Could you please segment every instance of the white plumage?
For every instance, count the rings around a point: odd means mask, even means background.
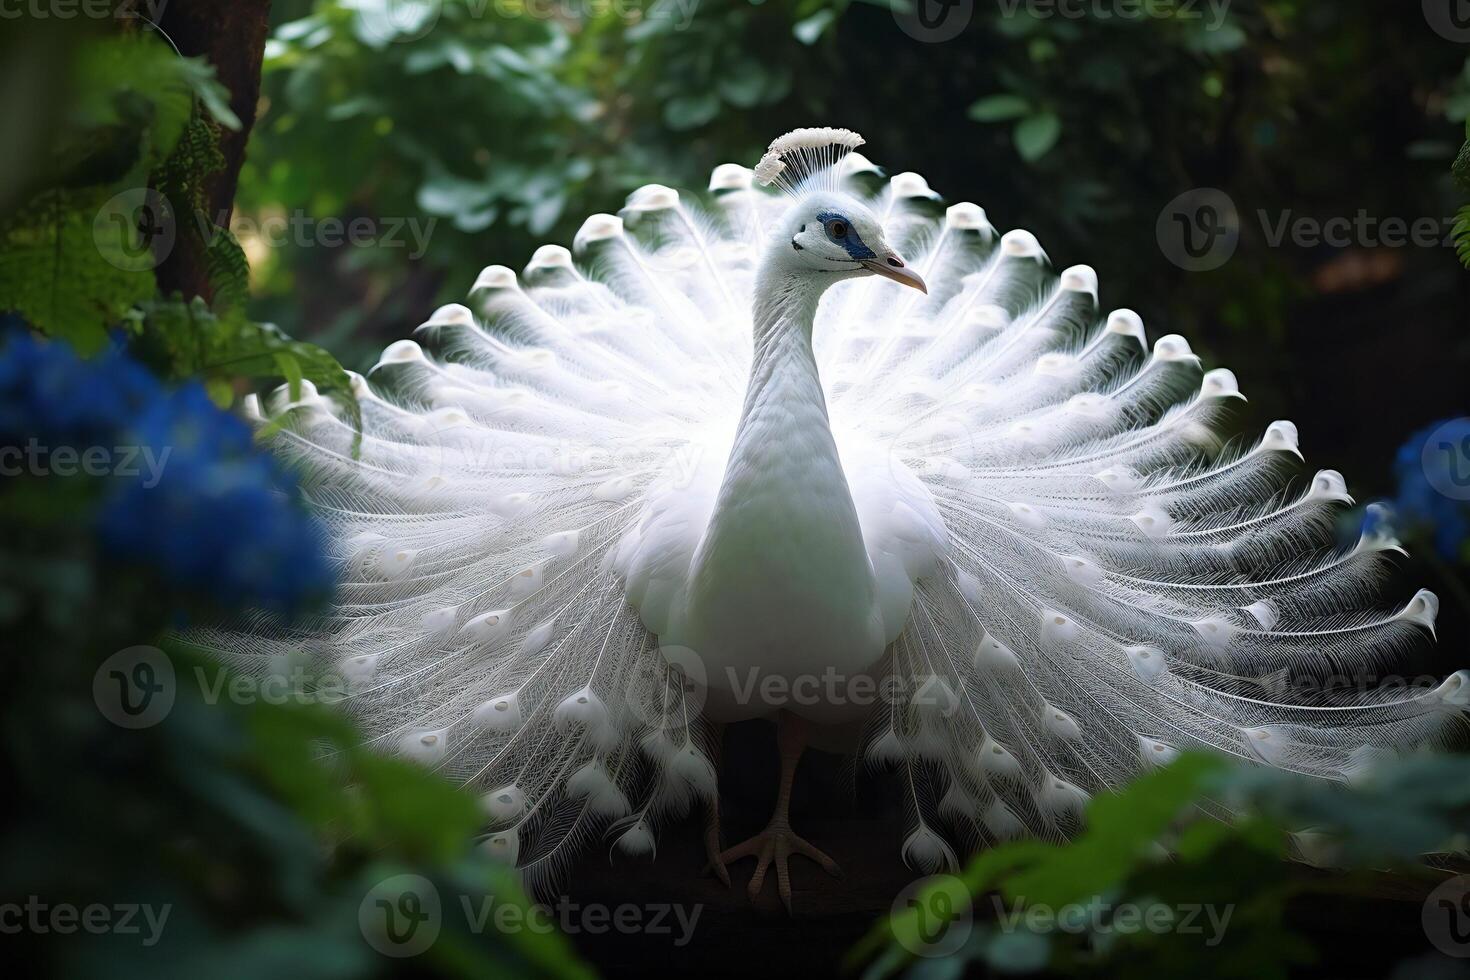
[[[1229,370],[1203,371],[1185,339],[1170,334],[1149,347],[1137,313],[1099,310],[1097,275],[1084,265],[1054,275],[1035,236],[1021,230],[998,236],[975,204],[944,206],[916,173],[882,181],[847,130],[814,130],[778,139],[756,172],[789,192],[770,194],[734,163],[715,169],[708,212],[659,184],[632,193],[623,214],[589,217],[573,244],[539,248],[522,276],[493,265],[476,280],[467,305],[443,307],[356,383],[364,417],[360,458],[350,426],[313,392],[251,409],[282,424],[275,441],[304,470],[312,498],[334,529],[345,580],[331,614],[286,635],[258,619],[194,637],[255,670],[296,649],[350,684],[345,701],[376,745],[419,759],[483,793],[488,847],[539,880],[555,872],[580,843],[604,831],[630,854],[653,851],[658,821],[716,793],[706,721],[796,715],[833,734],[865,722],[868,759],[903,767],[913,823],[903,853],[926,868],[956,860],[952,845],[1071,832],[1088,797],[1195,746],[1331,779],[1354,779],[1399,751],[1437,742],[1470,698],[1464,671],[1434,690],[1328,690],[1330,680],[1372,673],[1433,630],[1436,597],[1423,591],[1395,612],[1370,606],[1393,539],[1369,536],[1344,553],[1330,549],[1332,517],[1349,498],[1341,475],[1324,470],[1297,488],[1297,428],[1277,421],[1254,446],[1221,445],[1215,429],[1240,388]],[[877,704],[854,693],[862,678],[891,681]],[[793,684],[824,675],[837,680],[800,699]]]

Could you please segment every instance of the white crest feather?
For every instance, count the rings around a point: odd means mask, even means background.
[[[753,172],[756,181],[763,186],[776,185],[792,196],[821,184],[824,189],[834,189],[839,172],[836,166],[852,150],[864,144],[863,138],[852,130],[829,127],[818,127],[793,130],[773,140]]]

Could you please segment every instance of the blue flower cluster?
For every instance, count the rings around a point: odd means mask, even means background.
[[[1387,503],[1392,510],[1395,523],[1408,532],[1430,535],[1437,552],[1448,560],[1458,560],[1470,535],[1470,418],[1463,417],[1435,422],[1413,434],[1399,449],[1393,466],[1398,488],[1396,496]]]
[[[0,446],[70,447],[77,454],[96,447],[115,462],[93,524],[104,548],[113,558],[153,569],[170,588],[233,607],[248,606],[288,611],[326,595],[334,583],[320,526],[303,508],[294,479],[270,457],[256,450],[247,424],[216,407],[196,382],[171,391],[117,347],[93,359],[81,359],[65,343],[37,340],[24,331],[9,331],[0,348]]]

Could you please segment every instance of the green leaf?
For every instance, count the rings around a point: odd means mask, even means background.
[[[1457,182],[1461,188],[1470,191],[1470,141],[1467,141],[1461,149],[1453,167],[1453,173]]]
[[[1453,231],[1458,256],[1463,264],[1470,269],[1470,205],[1468,205],[1458,213]]]
[[[804,45],[813,45],[836,19],[836,12],[831,9],[823,9],[810,16],[794,24],[792,29],[794,37]]]
[[[1059,906],[1107,892],[1121,883],[1131,869],[1189,804],[1199,798],[1209,779],[1225,767],[1218,757],[1187,753],[1169,766],[1148,773],[1128,785],[1122,792],[1097,796],[1088,807],[1086,829],[1070,846],[1050,852],[1044,860],[1007,880],[1005,893],[1034,902]]]
[[[229,380],[221,378],[214,378],[205,381],[205,389],[212,402],[219,408],[228,410],[234,402],[234,392]]]
[[[39,331],[68,341],[85,355],[103,347],[108,329],[117,324],[131,307],[155,294],[154,256],[133,220],[135,208],[149,203],[141,190],[116,197],[103,188],[79,191],[55,190],[44,192],[0,229],[0,310],[17,310]]]
[[[1018,95],[1010,94],[999,94],[980,99],[970,106],[967,113],[970,119],[980,122],[994,122],[1011,120],[1025,116],[1031,112],[1031,103],[1026,99]]]
[[[663,115],[665,122],[674,130],[684,130],[696,128],[710,122],[719,113],[720,99],[713,91],[699,94],[679,96],[669,100],[664,106]]]
[[[292,339],[271,324],[255,323],[236,311],[217,315],[198,296],[187,304],[177,297],[144,303],[141,344],[150,354],[152,360],[165,362],[172,377],[201,376],[266,380],[283,379],[290,385],[293,398],[299,395],[301,383],[309,379],[321,395],[334,399],[341,406],[354,429],[360,430],[360,408],[346,372],[327,350]]]
[[[302,374],[302,367],[295,357],[284,351],[277,351],[272,354],[272,359],[279,369],[279,374],[287,380],[289,395],[292,400],[299,400],[301,396]]]
[[[213,308],[221,314],[243,313],[249,292],[249,268],[247,259],[237,239],[229,228],[212,228],[206,251],[206,262],[208,279],[214,290]]]
[[[1186,47],[1193,52],[1201,54],[1225,54],[1238,50],[1247,43],[1248,38],[1244,30],[1235,23],[1226,22],[1213,29],[1206,26],[1199,26],[1190,33],[1186,42]]]
[[[1043,112],[1025,118],[1018,123],[1014,132],[1014,143],[1021,157],[1028,162],[1035,162],[1048,153],[1056,145],[1061,133],[1061,121],[1054,113]]]
[[[419,187],[417,194],[417,204],[425,211],[438,216],[454,216],[464,212],[477,211],[489,204],[495,196],[495,188],[486,182],[462,178],[448,173],[440,173],[431,177]]]
[[[752,108],[761,103],[767,88],[767,74],[759,62],[747,59],[721,78],[718,86],[720,95],[725,101],[739,108]]]

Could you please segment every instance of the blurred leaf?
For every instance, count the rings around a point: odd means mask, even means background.
[[[836,12],[830,9],[822,9],[808,17],[795,23],[792,29],[793,35],[802,43],[809,46],[815,44],[823,34],[836,20]]]
[[[155,288],[152,257],[140,231],[127,220],[132,207],[107,208],[108,188],[86,191],[51,190],[41,194],[0,227],[0,310],[18,311],[37,329],[70,342],[82,354],[94,353],[104,345],[108,329],[120,322],[130,308],[153,295]]]
[[[1466,206],[1458,213],[1454,227],[1454,237],[1456,244],[1457,253],[1461,261],[1466,267],[1470,269],[1470,206]]]
[[[1209,779],[1225,768],[1221,758],[1199,754],[1185,754],[1170,766],[1144,774],[1118,792],[1099,795],[1088,806],[1086,828],[1067,847],[1053,849],[1038,863],[1008,879],[1006,893],[1057,907],[1116,887],[1139,860],[1144,859],[1160,836],[1203,791]]]
[[[1196,53],[1217,55],[1231,52],[1241,48],[1247,43],[1248,38],[1244,30],[1232,21],[1227,21],[1213,29],[1201,22],[1194,22],[1197,26],[1188,35],[1187,47]]]
[[[971,119],[981,122],[994,122],[1011,120],[1028,115],[1032,111],[1028,100],[1020,96],[1009,94],[1002,94],[987,97],[977,101],[969,107],[968,115]]]
[[[663,118],[670,127],[676,130],[692,129],[705,124],[712,120],[719,112],[720,100],[713,92],[700,94],[677,96],[664,105]]]
[[[1054,113],[1044,112],[1025,118],[1017,124],[1014,134],[1015,145],[1022,158],[1028,162],[1034,162],[1047,154],[1056,144],[1061,134],[1061,120]]]

